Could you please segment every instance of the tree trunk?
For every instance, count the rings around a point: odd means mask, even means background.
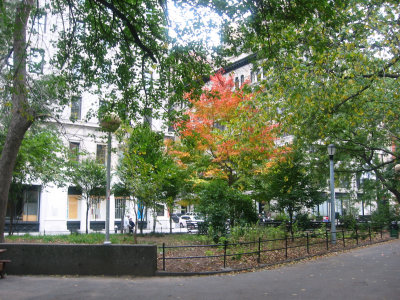
[[[89,205],[89,199],[87,199],[86,205],[87,203],[86,210],[86,234],[88,234],[88,226],[89,222],[88,218],[90,206]]]
[[[122,203],[123,206],[121,216],[121,220],[120,231],[122,235],[124,232],[124,224],[125,218],[126,204],[126,200],[127,199],[123,198]]]
[[[34,0],[26,0],[19,3],[16,12],[15,24],[13,39],[13,46],[14,50],[13,59],[14,70],[11,120],[6,137],[0,160],[0,207],[1,211],[0,216],[0,242],[4,244],[4,237],[5,221],[9,190],[12,179],[13,170],[15,166],[17,155],[23,139],[26,132],[33,123],[34,117],[30,111],[27,96],[26,71],[26,47],[26,29],[29,16],[34,4]]]
[[[294,241],[293,223],[293,211],[289,210],[289,217],[290,221],[288,222],[290,222],[289,227],[290,225],[290,231],[292,242]]]
[[[157,232],[156,231],[157,214],[157,213],[155,208],[153,208],[153,233]]]

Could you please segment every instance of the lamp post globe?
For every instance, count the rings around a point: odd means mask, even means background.
[[[400,173],[400,164],[396,164],[394,168],[394,169],[396,173]]]
[[[328,147],[328,154],[331,156],[335,155],[336,151],[336,148],[334,144],[329,144]]]

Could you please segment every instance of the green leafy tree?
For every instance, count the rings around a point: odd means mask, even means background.
[[[232,17],[231,21],[226,23],[224,34],[226,49],[230,55],[240,52],[254,53],[254,68],[262,70],[265,80],[258,85],[262,94],[262,101],[272,118],[279,122],[284,130],[293,135],[315,150],[315,157],[326,157],[326,144],[335,143],[339,149],[336,159],[342,162],[338,167],[338,172],[363,173],[374,173],[376,179],[400,201],[400,183],[394,172],[393,167],[399,160],[399,140],[400,134],[398,118],[400,113],[398,102],[400,55],[398,44],[399,36],[398,16],[400,12],[398,2],[393,0],[366,2],[361,0],[345,1],[281,1],[242,2],[236,11],[220,6],[221,11]]]
[[[54,183],[58,185],[63,185],[64,181],[64,177],[66,170],[66,150],[56,132],[48,128],[43,128],[39,126],[34,126],[28,132],[22,143],[17,157],[16,164],[14,169],[7,207],[7,212],[10,218],[9,234],[13,233],[13,224],[15,216],[21,212],[17,211],[17,204],[20,199],[25,184],[33,182],[41,182],[42,186],[50,183]],[[5,138],[5,132],[0,132],[0,149],[2,148]]]
[[[72,166],[70,170],[70,178],[72,183],[82,190],[82,197],[86,203],[86,235],[88,232],[88,226],[89,222],[88,221],[89,211],[93,204],[100,200],[101,195],[105,197],[106,177],[106,172],[105,168],[103,164],[99,164],[95,159],[90,158],[86,158],[79,162],[71,162]]]
[[[170,233],[172,233],[172,221],[171,214],[173,213],[173,209],[178,198],[178,197],[183,195],[187,186],[188,182],[188,174],[187,170],[179,166],[168,154],[168,149],[164,154],[164,162],[161,167],[160,177],[161,181],[161,195],[160,199],[166,204],[169,213]]]
[[[201,214],[205,216],[207,221],[211,227],[214,241],[217,242],[221,236],[226,236],[227,222],[230,222],[230,225],[235,225],[240,222],[247,223],[252,223],[256,221],[257,217],[251,202],[250,197],[235,189],[229,186],[227,182],[221,179],[219,180],[213,180],[203,183],[197,188],[199,196],[199,200],[197,205],[197,209]]]
[[[163,135],[154,131],[146,124],[144,125],[139,125],[134,128],[127,128],[127,137],[124,143],[124,153],[118,168],[118,173],[120,178],[132,193],[132,196],[136,198],[138,202],[137,204],[142,222],[144,215],[144,209],[151,208],[156,213],[158,204],[160,203],[162,182],[160,176],[164,160],[163,153]],[[143,228],[139,225],[141,232]],[[137,211],[136,218],[137,220]]]
[[[271,163],[267,173],[263,177],[263,183],[266,193],[266,197],[270,200],[276,200],[276,209],[281,212],[286,212],[289,216],[290,231],[293,236],[293,218],[295,214],[306,208],[311,208],[322,203],[326,200],[322,193],[321,187],[312,176],[304,157],[299,151],[295,151],[288,152],[284,157]]]

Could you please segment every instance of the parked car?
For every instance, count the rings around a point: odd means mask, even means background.
[[[188,229],[192,229],[197,228],[197,224],[200,222],[204,222],[205,221],[198,216],[193,214],[194,215],[182,215],[179,220],[179,224],[181,228],[187,227]]]
[[[179,217],[179,224],[181,228],[187,227],[187,221],[190,220],[191,220],[191,216],[187,215],[183,215]]]

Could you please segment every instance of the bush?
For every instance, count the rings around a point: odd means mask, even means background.
[[[399,215],[398,217],[395,211],[395,208],[391,207],[393,208],[379,210],[375,211],[371,214],[371,224],[374,230],[378,230],[382,228],[387,227],[391,224],[392,221],[398,221],[399,219]]]
[[[354,216],[352,215],[343,215],[345,216],[341,216],[339,219],[341,223],[342,225],[343,223],[344,228],[348,230],[354,230],[356,226],[357,222]]]
[[[311,228],[311,221],[308,215],[309,214],[304,214],[300,213],[296,215],[296,219],[295,223],[296,223],[299,229],[304,231],[310,228]]]
[[[199,192],[199,196],[198,211],[205,215],[208,226],[208,233],[217,244],[221,236],[222,237],[226,237],[229,231],[227,224],[228,219],[231,224],[243,224],[256,222],[257,218],[256,214],[254,211],[251,198],[237,190],[236,190],[229,186],[226,181],[220,180],[214,180],[201,185]]]
[[[281,213],[281,214],[276,215],[274,219],[276,221],[288,222],[289,221],[289,217],[286,215]]]

